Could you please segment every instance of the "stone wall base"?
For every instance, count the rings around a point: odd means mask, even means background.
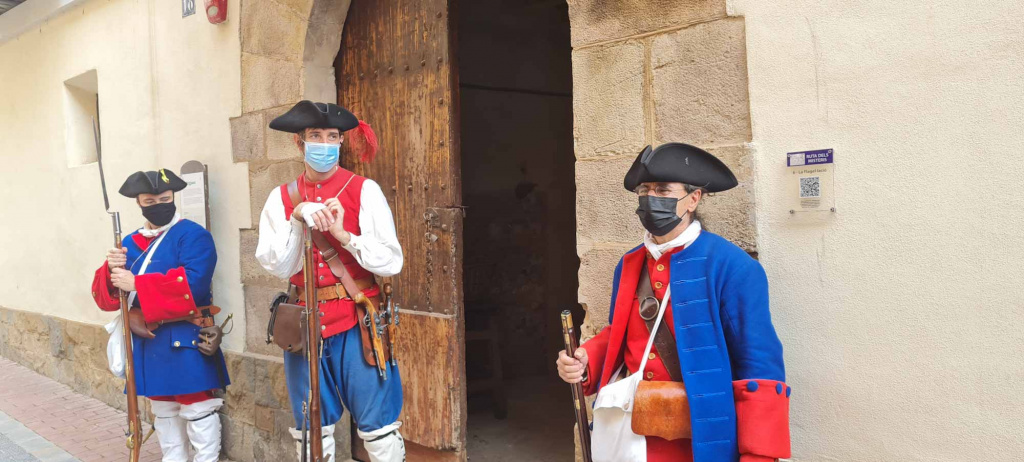
[[[86,324],[33,313],[0,307],[0,354],[37,372],[67,385],[77,392],[96,398],[120,410],[127,409],[123,392],[124,381],[113,376],[107,369],[106,347],[109,336],[102,326]],[[223,457],[239,462],[296,460],[294,445],[287,430],[294,424],[289,408],[282,357],[226,351],[225,355],[231,383],[224,394],[225,407],[221,409],[223,428]],[[342,418],[335,433],[339,455],[350,454],[350,419],[346,413]],[[151,421],[149,401],[143,398],[140,402],[146,421]]]

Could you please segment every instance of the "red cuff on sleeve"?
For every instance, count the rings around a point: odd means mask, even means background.
[[[194,314],[197,308],[183,266],[168,271],[166,274],[153,273],[136,276],[135,283],[137,294],[145,321],[151,323],[184,317]]]
[[[111,275],[108,264],[105,260],[103,264],[95,273],[91,291],[95,302],[100,309],[104,311],[115,311],[120,309],[119,291],[111,283]]]
[[[785,383],[777,381],[752,379],[733,382],[737,419],[738,447],[741,454],[755,455],[770,459],[781,458],[790,458],[791,452],[789,426],[789,396],[792,390]]]

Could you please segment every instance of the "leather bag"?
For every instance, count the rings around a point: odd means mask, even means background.
[[[692,430],[688,398],[684,384],[681,380],[675,339],[665,324],[656,327],[655,319],[658,314],[658,304],[653,292],[646,264],[642,268],[637,290],[641,317],[647,325],[650,334],[654,336],[654,344],[673,381],[640,381],[637,385],[631,419],[632,432],[639,435],[660,437],[669,440],[692,438]]]
[[[295,304],[285,303],[289,298],[288,294],[282,292],[278,294],[271,306],[271,314],[267,330],[267,343],[274,343],[284,350],[293,353],[300,353],[305,351],[307,336],[305,307]]]

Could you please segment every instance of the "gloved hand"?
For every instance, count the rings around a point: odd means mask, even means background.
[[[208,356],[213,356],[220,347],[222,341],[223,333],[219,326],[203,327],[199,333],[200,342],[197,347],[200,352]]]
[[[151,339],[156,337],[148,328],[141,309],[133,308],[128,311],[128,322],[130,330],[133,334],[142,338]]]

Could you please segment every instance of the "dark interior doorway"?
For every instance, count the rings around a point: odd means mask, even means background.
[[[571,50],[567,3],[563,0],[475,0],[458,2],[456,31],[458,58],[463,202],[465,206],[464,264],[468,398],[467,446],[469,459],[498,462],[515,460],[572,461],[574,456],[572,407],[569,388],[557,378],[553,365],[557,353],[562,347],[559,313],[567,308],[582,316],[577,300],[579,262],[575,246],[575,185],[573,144]]]

